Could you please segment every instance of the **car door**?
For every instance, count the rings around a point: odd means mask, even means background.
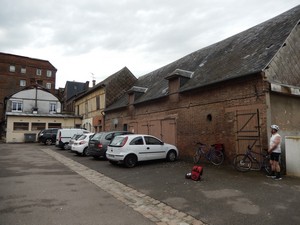
[[[162,142],[158,139],[154,137],[150,136],[144,136],[145,141],[146,145],[146,150],[145,155],[147,158],[147,160],[158,159],[166,158],[165,157],[165,153],[164,146],[163,142]]]

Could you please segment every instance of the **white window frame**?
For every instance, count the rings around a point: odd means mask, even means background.
[[[10,65],[9,68],[10,73],[11,72],[15,72],[16,70],[16,69],[15,65]]]
[[[11,110],[13,112],[22,112],[23,110],[23,102],[21,101],[12,101]]]
[[[47,70],[47,77],[52,77],[52,71],[51,70]]]
[[[57,103],[55,102],[50,102],[49,105],[49,112],[51,113],[52,111],[52,113],[57,111]]]
[[[26,80],[20,80],[20,85],[21,87],[25,87],[26,85]]]
[[[51,83],[46,83],[46,89],[51,89]]]
[[[42,74],[42,70],[41,69],[37,69],[36,71],[36,75],[41,76]]]
[[[26,68],[22,67],[21,68],[21,72],[22,74],[26,74]]]

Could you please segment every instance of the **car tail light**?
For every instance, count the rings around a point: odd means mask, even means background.
[[[102,143],[99,143],[98,146],[98,148],[102,148],[103,147]]]
[[[59,135],[58,140],[61,141],[61,132],[59,132]]]
[[[127,135],[123,140],[121,144],[121,147],[123,147],[126,143],[128,139]]]
[[[87,142],[83,141],[81,141],[80,140],[79,145],[85,144]]]

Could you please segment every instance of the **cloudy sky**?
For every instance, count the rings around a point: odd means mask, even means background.
[[[65,86],[66,81],[76,81],[83,82],[95,79],[97,83],[126,66],[130,69],[133,74],[138,77],[152,71],[192,52],[219,41],[256,25],[282,13],[300,4],[300,0],[163,0],[13,0],[0,0],[0,52],[8,53],[48,60],[58,69],[56,81],[56,88]]]

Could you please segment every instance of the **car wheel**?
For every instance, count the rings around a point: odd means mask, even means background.
[[[64,143],[63,148],[64,150],[68,150],[68,143]]]
[[[175,151],[173,150],[172,150],[168,152],[167,157],[167,161],[172,162],[176,161],[177,157],[177,155]]]
[[[82,155],[84,156],[88,156],[88,154],[87,149],[89,148],[85,148],[83,151]]]
[[[134,155],[129,155],[124,159],[124,163],[126,167],[131,168],[135,166],[136,166],[137,162],[137,157]]]
[[[46,139],[45,144],[46,145],[52,145],[53,141],[52,143],[52,139]]]

